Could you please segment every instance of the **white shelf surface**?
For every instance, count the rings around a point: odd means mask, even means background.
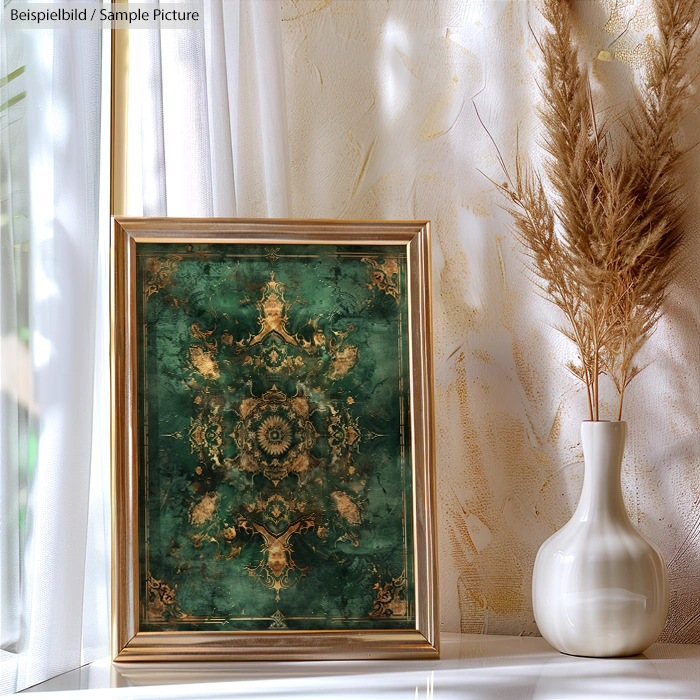
[[[566,656],[555,651],[542,638],[475,635],[443,634],[441,638],[441,660],[432,661],[264,662],[213,662],[114,664],[104,659],[74,670],[28,689],[23,692],[46,694],[56,700],[73,697],[135,700],[145,698],[193,699],[250,698],[257,700],[317,699],[430,700],[564,700],[569,699],[700,700],[700,645],[655,644],[641,656],[618,659],[591,659]]]

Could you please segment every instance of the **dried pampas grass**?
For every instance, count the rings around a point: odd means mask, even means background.
[[[538,85],[544,101],[539,115],[544,129],[544,147],[548,155],[543,175],[518,156],[511,175],[499,151],[499,162],[506,175],[507,183],[492,182],[509,200],[505,208],[513,215],[516,234],[528,257],[529,267],[542,294],[562,310],[568,323],[561,330],[578,348],[579,361],[568,367],[586,386],[591,420],[599,420],[599,378],[607,373],[620,393],[617,420],[621,420],[625,389],[640,370],[634,359],[656,326],[681,246],[686,197],[681,187],[678,170],[683,153],[674,143],[692,86],[689,74],[692,40],[698,26],[699,0],[655,0],[659,40],[654,44],[635,101],[623,117],[625,144],[613,155],[609,125],[596,117],[587,71],[582,70],[573,33],[571,0],[543,0],[542,12],[550,28],[537,40],[543,57],[543,71]]]

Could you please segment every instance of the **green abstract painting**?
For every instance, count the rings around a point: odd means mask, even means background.
[[[139,512],[140,630],[256,631],[260,630],[415,629],[415,608],[409,403],[409,345],[406,247],[402,245],[296,245],[145,243],[136,246],[139,391]]]

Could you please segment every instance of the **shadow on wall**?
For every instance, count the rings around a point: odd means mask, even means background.
[[[433,293],[442,629],[448,631],[537,634],[531,608],[531,572],[538,546],[570,518],[580,493],[583,471],[579,424],[587,413],[585,393],[564,367],[574,351],[554,327],[562,322],[554,308],[539,297],[523,272],[524,261],[508,228],[510,218],[498,209],[498,194],[478,170],[500,178],[495,149],[475,115],[472,99],[508,162],[513,163],[518,129],[521,151],[537,159],[536,79],[539,55],[527,22],[537,31],[543,22],[534,3],[445,1],[440,3],[325,1],[282,2],[294,213],[298,217],[431,219],[435,259]],[[665,352],[660,331],[649,346],[658,363],[630,394],[628,408],[631,439],[624,475],[627,508],[670,560],[698,517],[689,485],[697,481],[698,446],[685,416],[696,416],[693,392],[681,388],[689,369],[699,365],[689,340],[697,333],[697,309],[670,308],[667,326],[676,334]],[[607,20],[588,6],[581,24],[593,57],[614,38],[601,29]],[[695,543],[678,554],[678,603],[688,620],[700,605],[690,591],[681,592],[680,573],[698,557]],[[600,68],[610,72],[601,86],[617,100],[629,75],[628,66],[613,62]],[[668,394],[674,388],[677,399],[670,408],[674,444],[684,449],[682,470],[675,468],[667,419],[661,420]],[[686,271],[679,278],[678,296],[697,299],[696,283]],[[615,389],[606,386],[602,410],[616,403]],[[663,436],[656,459],[650,436]],[[669,638],[689,640],[687,627]]]

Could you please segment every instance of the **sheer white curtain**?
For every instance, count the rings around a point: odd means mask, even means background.
[[[108,252],[108,80],[108,48],[99,33],[83,30],[34,30],[13,34],[0,17],[0,222],[3,240],[0,249],[0,365],[2,369],[0,419],[0,695],[36,683],[109,653],[109,589]],[[282,217],[292,215],[280,9],[278,0],[208,0],[204,3],[205,21],[201,30],[131,31],[128,213],[133,215]]]
[[[158,216],[291,217],[291,193],[280,6],[279,0],[207,0],[204,4],[204,24],[202,30],[131,31],[130,36],[130,58],[128,186],[128,214]]]
[[[28,220],[28,182],[26,112],[26,76],[20,34],[6,31],[4,17],[0,17],[0,694],[14,690],[17,652],[20,634],[20,599],[21,581],[20,568],[23,558],[26,522],[28,465],[32,459],[28,452],[29,444],[33,441],[35,408],[32,392],[30,361],[28,345],[28,299],[26,275],[29,243]]]
[[[108,653],[109,607],[108,454],[106,400],[107,241],[106,180],[102,32],[91,30],[32,30],[14,33],[0,21],[0,78],[22,69],[22,99],[0,113],[2,146],[2,242],[0,263],[2,338],[0,361],[3,376],[0,433],[0,524],[2,535],[0,542],[0,693],[21,689]]]

